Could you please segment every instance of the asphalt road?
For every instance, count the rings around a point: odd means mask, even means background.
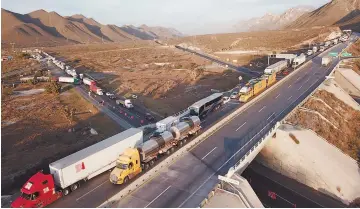
[[[178,160],[163,172],[125,198],[119,205],[119,207],[196,207],[203,199],[218,181],[215,174],[219,173],[221,174],[225,173],[228,166],[230,152],[224,148],[224,144],[230,141],[241,141],[243,136],[247,135],[248,132],[258,126],[259,121],[266,121],[272,113],[277,114],[287,107],[310,86],[324,77],[336,64],[336,61],[326,68],[320,67],[321,58],[315,58],[313,63],[301,69],[301,72],[267,95],[223,127],[207,139]],[[107,199],[125,187],[123,186],[113,185],[108,181],[109,173],[105,173],[96,177],[85,184],[74,193],[55,202],[51,207],[95,207],[99,205]],[[234,110],[235,108],[240,106],[236,100],[232,100],[221,109],[211,114],[202,124],[205,130],[222,117]],[[340,44],[331,51],[341,51],[345,44]]]
[[[122,200],[117,207],[197,207],[204,198],[218,181],[216,178],[218,174],[223,175],[231,165],[229,162],[235,162],[228,157],[232,156],[233,152],[227,148],[230,143],[234,150],[239,149],[237,141],[243,140],[245,136],[254,129],[258,128],[260,121],[268,121],[272,114],[280,114],[298,98],[306,98],[308,89],[323,80],[333,68],[337,64],[338,60],[334,60],[329,67],[321,67],[321,57],[315,57],[311,63],[300,69],[299,73],[265,96],[264,97],[224,126],[170,166],[165,172],[160,173],[154,178]],[[347,45],[342,43],[332,48],[332,52],[340,52]],[[245,150],[244,154],[248,151]]]
[[[124,107],[117,105],[116,104],[115,100],[110,99],[108,96],[104,95],[100,96],[93,93],[92,92],[90,97],[88,93],[89,91],[89,86],[85,85],[86,84],[83,84],[75,86],[76,91],[87,100],[97,107],[103,112],[116,121],[119,125],[125,129],[132,127],[138,127],[152,123],[145,119],[145,112],[138,110],[136,107],[132,109],[128,109]],[[52,73],[57,76],[69,76],[65,72],[50,62],[49,66]],[[104,105],[99,104],[102,101],[104,101]]]
[[[254,161],[250,165],[241,175],[246,178],[257,195],[265,207],[286,208],[291,208],[295,207],[304,208],[324,208],[322,207],[331,208],[340,208],[347,207],[341,201],[336,200],[329,196],[315,190],[294,180],[280,174]]]

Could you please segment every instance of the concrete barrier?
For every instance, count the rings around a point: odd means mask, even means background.
[[[272,91],[291,78],[295,75],[301,72],[302,69],[313,61],[309,60],[296,70],[260,94],[253,99],[236,110],[207,130],[174,153],[170,156],[165,159],[160,163],[154,167],[149,171],[145,173],[118,193],[110,198],[97,207],[112,207],[118,201],[135,190],[143,184],[155,177],[165,168],[172,164],[175,160],[182,156],[186,153],[193,147],[205,140],[214,133],[228,123],[234,118],[246,110],[258,101],[262,99],[265,95]]]

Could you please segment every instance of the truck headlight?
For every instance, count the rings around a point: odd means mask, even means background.
[[[118,177],[114,174],[112,174],[110,178],[111,181],[115,183],[118,181]]]

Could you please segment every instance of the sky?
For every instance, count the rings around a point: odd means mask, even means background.
[[[11,11],[24,14],[35,10],[42,9],[49,11],[54,11],[63,16],[69,16],[75,14],[82,14],[87,17],[91,17],[103,24],[115,24],[119,26],[127,24],[131,24],[137,26],[144,24],[151,26],[157,26],[172,27],[187,35],[205,34],[212,33],[226,32],[235,24],[240,21],[254,17],[262,16],[266,13],[280,14],[289,8],[301,5],[310,5],[316,8],[330,1],[328,0],[30,0],[1,0],[1,7]]]

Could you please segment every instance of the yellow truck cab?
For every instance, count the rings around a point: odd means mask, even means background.
[[[115,168],[113,170],[110,175],[110,181],[114,184],[125,184],[132,178],[138,174],[142,172],[142,171],[139,152],[136,148],[128,148],[123,152],[125,153],[121,154],[117,160]]]

